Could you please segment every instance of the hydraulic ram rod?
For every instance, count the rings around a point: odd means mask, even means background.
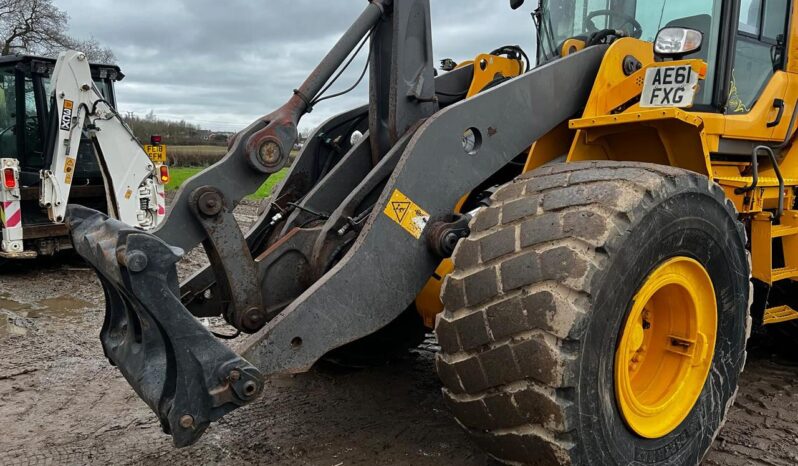
[[[261,118],[241,132],[225,157],[216,164],[187,181],[180,189],[163,223],[153,233],[170,245],[189,250],[203,242],[207,237],[207,233],[197,221],[190,207],[196,200],[191,196],[199,187],[212,186],[219,192],[227,210],[232,211],[243,197],[256,191],[270,175],[282,169],[288,163],[290,151],[298,136],[297,126],[302,116],[311,110],[307,105],[315,97],[352,52],[381,19],[383,12],[391,7],[393,0],[371,0],[368,6],[293,95],[286,104],[274,112]]]

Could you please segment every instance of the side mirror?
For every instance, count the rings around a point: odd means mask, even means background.
[[[515,10],[519,8],[524,4],[524,0],[510,0],[510,5],[513,10]]]
[[[654,45],[654,51],[657,56],[668,58],[679,58],[701,50],[704,35],[699,31],[693,29],[677,27],[667,27],[660,30],[656,38]]]

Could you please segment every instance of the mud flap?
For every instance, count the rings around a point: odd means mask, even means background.
[[[211,422],[256,398],[262,389],[263,379],[259,371],[216,338],[187,311],[180,301],[176,264],[184,251],[169,246],[157,237],[143,232],[93,210],[78,206],[70,206],[67,221],[75,249],[96,271],[105,291],[106,313],[100,338],[106,355],[121,372],[136,392],[158,416],[165,432],[172,435],[175,447],[185,447],[197,441]]]

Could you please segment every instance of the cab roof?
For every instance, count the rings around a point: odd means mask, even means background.
[[[25,68],[29,67],[35,73],[50,75],[56,63],[56,58],[41,57],[33,55],[13,54],[12,55],[0,56],[0,66],[8,64],[15,64],[19,67]],[[113,81],[120,81],[125,77],[118,65],[100,64],[92,63],[90,65],[92,76],[96,79],[110,79]]]

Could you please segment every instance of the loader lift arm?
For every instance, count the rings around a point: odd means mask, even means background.
[[[102,337],[105,352],[156,414],[179,447],[196,442],[210,422],[253,399],[262,389],[262,374],[302,372],[329,351],[379,330],[399,315],[412,301],[442,258],[427,246],[434,231],[426,225],[449,214],[459,199],[526,150],[533,142],[581,110],[607,47],[594,47],[506,81],[471,99],[446,100],[446,96],[465,95],[473,69],[464,68],[434,79],[429,0],[374,0],[283,108],[260,119],[240,133],[222,161],[188,181],[179,192],[165,222],[151,234],[135,231],[88,209],[74,208],[68,215],[75,248],[97,270],[106,291],[107,312]],[[231,214],[244,195],[254,192],[269,175],[283,168],[296,137],[298,122],[351,51],[369,35],[371,39],[370,106],[333,118],[322,126],[300,156],[247,239],[241,232]],[[240,348],[243,358],[219,342],[190,316],[223,314],[229,323],[249,335]],[[179,292],[174,264],[183,252],[203,243],[213,271],[202,271]],[[331,155],[329,144],[322,148],[318,140],[341,138],[344,128],[365,127],[367,117],[368,133],[325,172],[313,171]],[[469,131],[474,143],[466,148],[462,138]]]

